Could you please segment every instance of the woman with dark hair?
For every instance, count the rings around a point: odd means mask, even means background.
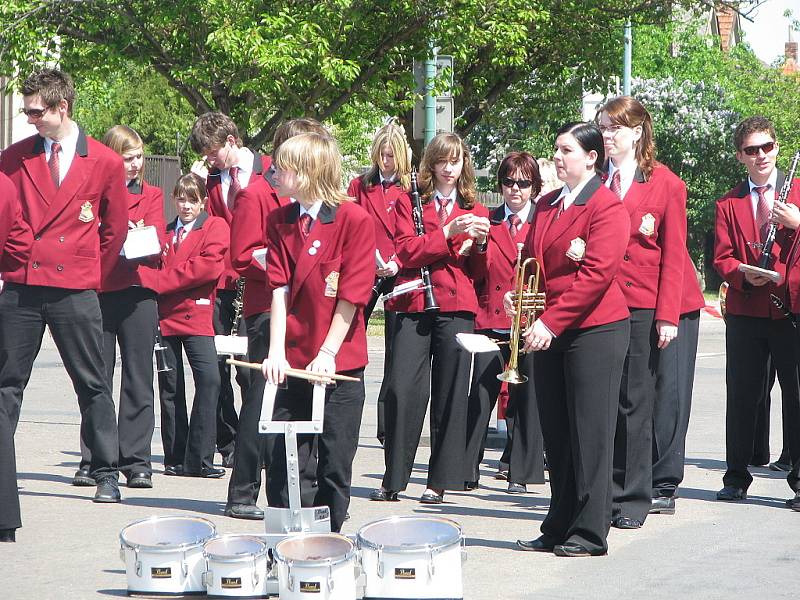
[[[533,201],[539,194],[542,184],[536,159],[528,152],[512,152],[503,159],[498,170],[497,184],[505,202],[490,213],[490,228],[486,254],[487,266],[485,278],[477,284],[479,311],[476,317],[476,332],[508,342],[511,324],[502,307],[504,292],[513,289],[517,256],[517,244],[523,243],[529,231],[535,208]],[[500,461],[501,465],[507,465],[508,493],[525,493],[527,483],[544,483],[544,469],[542,439],[532,377],[533,354],[520,354],[518,371],[530,379],[522,384],[509,384],[509,401],[506,409],[507,443]],[[498,375],[504,371],[510,355],[510,345],[504,344],[499,352],[475,354],[473,376],[469,399],[468,416],[466,462],[473,471],[467,473],[466,489],[475,489],[479,478],[479,466],[483,456],[489,419],[501,388]]]
[[[593,123],[570,123],[558,130],[554,158],[558,176],[566,185],[540,199],[526,243],[527,252],[539,261],[546,300],[545,310],[524,333],[524,351],[535,351],[533,375],[549,469],[552,496],[549,511],[541,526],[542,535],[534,540],[516,542],[525,550],[554,552],[558,556],[595,556],[607,553],[607,536],[611,519],[611,472],[614,429],[621,377],[629,333],[628,311],[623,294],[615,280],[628,241],[629,219],[620,200],[603,185],[598,172],[604,161],[603,137]],[[513,313],[510,292],[503,298],[508,312]]]
[[[686,248],[686,188],[683,182],[665,166],[656,161],[652,119],[642,104],[630,96],[613,98],[598,110],[597,119],[608,159],[606,185],[622,202],[630,218],[627,248],[618,277],[630,313],[630,338],[620,392],[614,449],[612,526],[624,529],[634,529],[642,526],[651,507],[651,498],[670,498],[656,501],[655,511],[674,512],[673,494],[683,472],[683,442],[687,424],[700,308],[705,304]],[[678,373],[687,373],[681,378],[689,380],[687,392],[684,383],[660,386],[677,392],[660,404],[654,446],[653,433],[658,371],[663,358],[665,370],[676,380]],[[678,353],[676,339],[680,320],[684,325],[686,344]],[[654,454],[659,470],[659,482],[653,482]],[[680,463],[678,470],[668,465],[677,459]]]

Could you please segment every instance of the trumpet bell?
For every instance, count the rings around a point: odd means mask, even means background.
[[[498,380],[512,384],[519,384],[524,383],[528,381],[528,377],[522,374],[516,369],[508,369],[502,373],[497,375]]]

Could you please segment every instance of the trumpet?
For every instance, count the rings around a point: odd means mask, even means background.
[[[513,384],[525,383],[529,378],[518,371],[519,345],[522,327],[528,328],[535,322],[537,312],[543,312],[545,305],[545,292],[538,292],[541,268],[539,263],[533,256],[523,261],[522,256],[524,244],[517,243],[517,258],[515,270],[514,289],[512,296],[515,312],[512,322],[509,343],[511,351],[507,369],[496,377],[500,380]],[[530,264],[533,270],[533,274],[528,274]]]

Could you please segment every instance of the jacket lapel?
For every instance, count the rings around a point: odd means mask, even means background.
[[[316,219],[308,236],[300,248],[295,267],[295,272],[290,290],[290,304],[292,303],[310,274],[321,258],[328,255],[328,243],[330,239],[330,232],[333,230],[337,208],[322,203]],[[299,203],[296,216],[299,218]]]
[[[752,264],[757,261],[760,255],[760,251],[755,248],[752,244],[760,242],[756,227],[752,206],[750,199],[750,191],[748,181],[744,180],[734,194],[736,198],[731,202],[734,215],[734,219],[744,241],[745,251],[751,258],[747,262]]]
[[[563,212],[561,216],[555,219],[558,211],[558,203],[553,208],[555,209],[550,216],[551,220],[542,240],[542,249],[549,247],[553,242],[570,229],[573,224],[582,217],[586,209],[586,204],[591,197],[602,185],[600,178],[598,176],[594,176],[587,182],[570,207]]]
[[[517,253],[515,239],[512,239],[505,217],[505,204],[502,204],[490,214],[490,220],[493,227],[492,231],[498,246],[505,257],[512,262],[516,260]],[[518,234],[520,241],[524,239],[522,229]]]
[[[372,182],[371,188],[367,191],[367,195],[372,206],[374,212],[378,217],[390,237],[395,234],[389,221],[389,215],[386,209],[386,196],[393,194],[399,195],[399,189],[396,183],[391,186],[384,191],[383,187],[380,181],[380,176],[376,175]]]
[[[645,180],[643,174],[639,168],[637,167],[631,186],[623,199],[624,204],[628,211],[630,216],[634,214],[634,213],[647,196],[648,184]]]
[[[45,204],[49,206],[50,200],[56,195],[56,187],[52,180],[46,160],[44,144],[44,138],[39,136],[35,140],[34,144],[29,154],[22,158],[23,167],[32,183],[39,193]],[[34,224],[34,229],[39,229],[38,224]]]
[[[185,260],[192,256],[196,247],[201,241],[203,237],[200,231],[208,218],[208,214],[202,211],[194,223],[192,229],[187,234],[174,252],[175,256],[175,260]]]

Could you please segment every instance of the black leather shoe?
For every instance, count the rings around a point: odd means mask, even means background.
[[[427,504],[439,504],[443,503],[443,499],[444,493],[442,492],[441,494],[429,489],[425,491],[422,495],[420,499],[420,503]]]
[[[228,469],[232,469],[234,465],[234,453],[232,452],[222,457],[221,463],[223,467]]]
[[[465,481],[464,486],[464,491],[472,491],[478,488],[478,481]]]
[[[386,490],[378,488],[380,489],[373,490],[369,495],[369,499],[373,501],[384,502],[395,502],[399,501],[398,496],[398,492],[394,491]]]
[[[643,522],[639,520],[624,516],[617,516],[612,521],[612,526],[619,529],[637,529],[643,527]]]
[[[87,466],[78,469],[73,476],[72,485],[82,487],[93,487],[96,485],[96,481],[91,477],[90,472],[90,468]]]
[[[527,493],[527,489],[525,484],[518,483],[512,482],[508,483],[507,493],[512,494],[523,494]]]
[[[773,471],[777,471],[788,472],[792,470],[792,464],[776,461],[769,463],[769,469]]]
[[[517,546],[521,549],[526,551],[549,552],[553,552],[556,544],[551,542],[546,537],[542,536],[536,539],[527,541],[525,540],[517,540]]]
[[[798,491],[793,498],[785,501],[786,506],[796,511],[800,511],[800,491]]]
[[[148,489],[153,487],[151,474],[148,472],[131,472],[127,478],[127,487],[129,488]]]
[[[7,529],[0,529],[0,543],[6,542],[11,543],[15,542],[15,533],[16,529],[12,528]]]
[[[672,497],[662,496],[662,497],[651,498],[651,506],[649,510],[649,514],[675,514],[676,508],[675,499]]]
[[[556,556],[565,557],[577,557],[600,556],[605,555],[606,551],[598,551],[594,552],[589,550],[580,544],[569,542],[555,546],[553,551]]]
[[[121,497],[117,480],[111,477],[108,477],[99,481],[98,480],[96,492],[93,499],[94,503],[117,503],[121,501]]]
[[[202,467],[200,473],[193,472],[189,472],[184,470],[183,475],[189,477],[195,477],[215,479],[220,478],[224,476],[226,472],[224,468],[210,467]]]
[[[184,476],[184,470],[183,465],[166,465],[164,471],[164,475],[169,476]]]
[[[264,520],[264,511],[253,504],[227,504],[224,513],[227,516],[235,518],[251,520]]]
[[[747,494],[745,489],[734,486],[725,485],[721,490],[717,492],[716,499],[722,501],[739,501],[747,498]]]

